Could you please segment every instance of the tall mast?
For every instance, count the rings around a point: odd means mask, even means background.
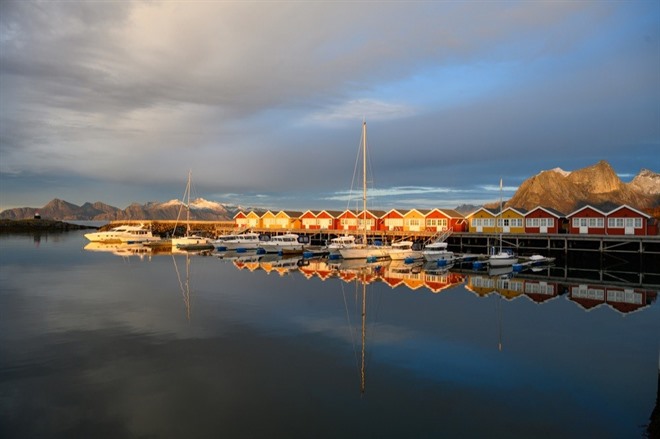
[[[188,180],[187,184],[187,188],[186,215],[186,236],[190,236],[190,224],[189,220],[190,206],[190,202],[191,180],[191,170],[189,170]]]
[[[503,229],[502,208],[502,191],[503,187],[502,178],[500,180],[500,200],[499,215],[498,213],[499,219],[500,232],[499,241],[499,251],[501,254],[502,250],[502,237]]]
[[[363,123],[363,129],[362,131],[363,137],[362,141],[363,145],[363,226],[363,244],[367,244],[366,233],[366,221],[367,199],[367,189],[366,168],[367,170],[366,161],[366,143],[367,139],[366,134],[366,119]]]

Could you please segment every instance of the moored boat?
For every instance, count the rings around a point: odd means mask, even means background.
[[[213,242],[218,250],[226,250],[249,249],[254,249],[258,248],[261,242],[259,233],[248,232],[248,233],[225,235],[220,237]]]
[[[122,225],[120,226],[111,228],[110,230],[98,232],[88,233],[83,236],[91,242],[112,243],[139,243],[159,240],[161,237],[154,236],[150,230],[145,228],[141,225]]]
[[[408,259],[413,260],[422,259],[423,257],[422,251],[413,249],[414,243],[411,241],[399,241],[393,243],[387,249],[389,256],[392,260],[406,260]]]
[[[448,245],[447,242],[441,241],[436,241],[427,245],[426,245],[422,251],[422,255],[427,262],[436,262],[439,264],[451,264],[455,260],[455,256],[454,252],[447,250]]]
[[[302,253],[304,246],[298,239],[299,235],[291,233],[273,236],[268,240],[260,241],[258,248],[267,253],[278,253],[285,254]]]

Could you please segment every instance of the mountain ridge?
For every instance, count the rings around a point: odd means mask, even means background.
[[[539,206],[551,208],[563,213],[568,214],[588,204],[603,210],[609,210],[624,204],[651,213],[660,211],[660,174],[644,168],[628,184],[622,181],[608,162],[602,160],[593,165],[569,172],[559,168],[542,171],[524,181],[511,199],[507,200],[504,206],[530,210]],[[80,206],[56,198],[41,208],[26,207],[10,209],[0,212],[0,219],[24,219],[33,218],[38,212],[42,218],[65,220],[112,221],[123,220],[171,220],[184,217],[184,206],[181,201],[175,199],[164,202],[133,203],[123,210],[98,201],[93,203],[87,202]],[[220,203],[199,198],[191,202],[190,216],[193,220],[226,221],[232,220],[236,213],[242,210],[267,211],[262,208],[246,208],[239,206]],[[481,206],[463,205],[455,209],[464,215],[476,210]],[[484,207],[499,209],[499,202],[486,203]]]

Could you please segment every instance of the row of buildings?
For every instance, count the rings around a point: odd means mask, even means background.
[[[236,228],[272,229],[291,230],[296,229],[334,231],[342,232],[362,230],[365,221],[367,231],[420,232],[442,232],[448,230],[455,232],[490,233],[517,233],[554,234],[559,233],[605,235],[658,235],[658,225],[656,219],[647,214],[628,205],[623,205],[606,212],[592,206],[587,205],[569,214],[565,214],[551,208],[540,206],[530,210],[508,207],[501,212],[483,207],[465,216],[452,209],[414,209],[406,210],[392,209],[388,211],[370,210],[364,212],[323,210],[319,211],[308,210],[304,212],[283,210],[276,212],[270,211],[260,214],[253,211],[237,213],[234,217]]]

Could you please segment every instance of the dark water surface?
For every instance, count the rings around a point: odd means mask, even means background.
[[[281,273],[267,264],[239,265],[215,256],[157,255],[122,257],[109,252],[86,251],[82,231],[41,236],[0,236],[0,438],[436,438],[440,437],[641,438],[657,400],[660,335],[660,310],[651,290],[634,307],[592,306],[586,300],[572,300],[566,292],[547,301],[531,295],[484,291],[485,279],[440,276],[437,288],[419,282],[419,275],[397,276],[393,273],[366,286],[366,314],[363,334],[361,284],[347,276],[322,279],[324,275],[296,270]]]

